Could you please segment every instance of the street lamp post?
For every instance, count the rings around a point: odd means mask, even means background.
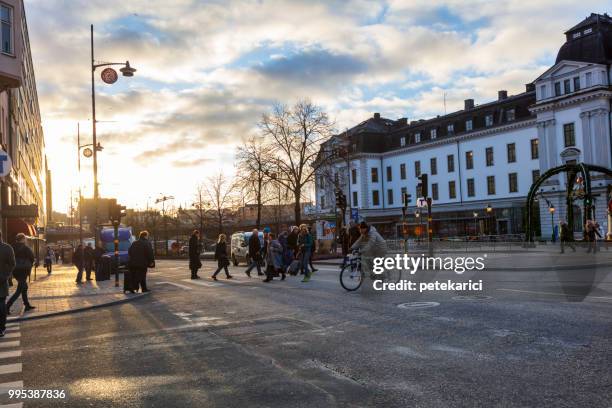
[[[168,256],[168,237],[167,224],[167,220],[165,214],[165,203],[166,201],[174,199],[174,197],[172,196],[165,196],[165,195],[155,200],[155,204],[162,203],[162,216],[164,224],[165,251],[165,255]]]
[[[478,226],[477,224],[478,214],[477,212],[473,212],[474,221],[475,231],[475,235],[478,236]]]
[[[94,74],[96,69],[105,66],[114,66],[119,65],[123,66],[120,71],[124,77],[132,77],[137,70],[130,66],[129,61],[122,63],[102,63],[96,64],[94,57],[94,31],[93,24],[91,24],[90,29],[91,57],[91,91],[92,113],[92,130],[93,146],[97,146],[96,121],[95,89]],[[94,234],[96,246],[98,241],[97,229],[98,217],[98,205],[99,193],[97,175],[97,149],[93,148],[93,179],[94,184],[93,189],[94,206],[95,210],[93,223],[94,227]],[[105,82],[110,83],[114,83],[116,80],[116,73],[111,70],[109,78],[104,78]]]
[[[493,209],[490,204],[488,204],[485,210],[486,210],[487,218],[487,225],[488,235],[492,235],[492,229],[491,216]]]
[[[555,208],[553,204],[551,203],[549,204],[549,208],[548,210],[551,215],[551,240],[554,244],[555,240],[554,221],[554,216]]]

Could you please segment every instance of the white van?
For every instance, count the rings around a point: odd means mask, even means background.
[[[234,266],[238,266],[240,262],[250,263],[250,259],[248,255],[248,242],[252,234],[251,230],[250,232],[237,232],[231,235],[231,259]],[[261,246],[263,247],[263,232],[260,231],[258,234]]]

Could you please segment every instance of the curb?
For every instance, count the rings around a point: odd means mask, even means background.
[[[11,318],[7,318],[7,323],[14,322],[40,319],[57,316],[71,314],[94,309],[126,303],[143,297],[150,294],[150,292],[146,292],[144,293],[139,293],[135,296],[128,297],[123,299],[115,300],[108,302],[83,307],[60,311],[43,313],[38,315],[22,315],[17,317]]]

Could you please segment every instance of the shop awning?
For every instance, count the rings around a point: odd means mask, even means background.
[[[7,235],[6,240],[9,242],[14,242],[15,237],[18,233],[22,233],[29,237],[35,237],[37,234],[35,226],[27,222],[22,219],[16,218],[8,218],[7,221]]]

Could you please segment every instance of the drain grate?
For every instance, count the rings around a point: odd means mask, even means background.
[[[421,309],[435,307],[441,305],[437,302],[409,302],[407,303],[402,303],[397,305],[398,308],[405,309]]]

